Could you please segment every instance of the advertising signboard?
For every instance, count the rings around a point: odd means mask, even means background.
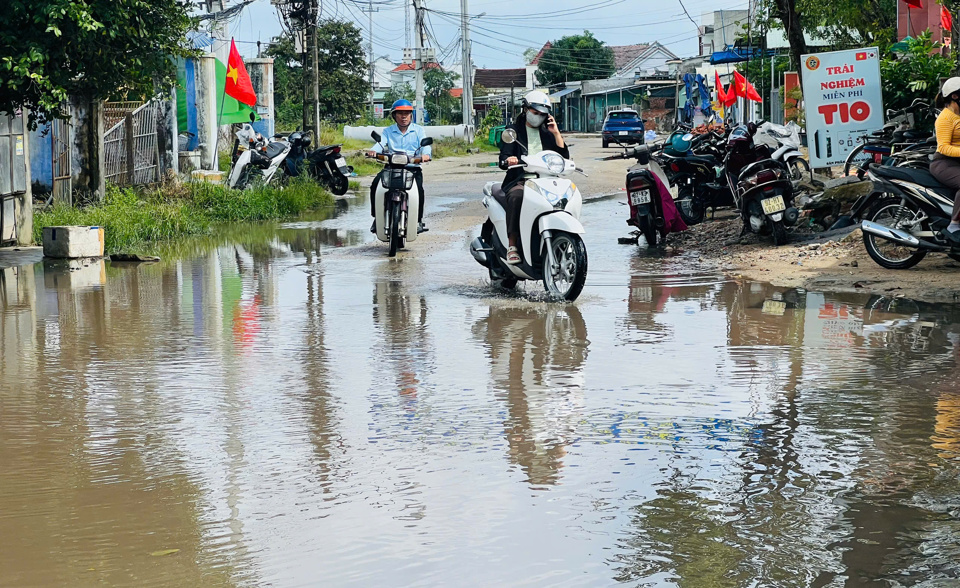
[[[812,167],[828,167],[843,164],[847,156],[859,143],[858,139],[865,134],[882,128],[884,120],[879,62],[880,52],[875,48],[858,49],[802,55],[802,80],[810,163]]]

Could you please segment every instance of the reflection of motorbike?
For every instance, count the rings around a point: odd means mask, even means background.
[[[400,394],[408,399],[415,399],[418,388],[422,382],[424,365],[423,355],[428,347],[427,340],[427,306],[425,297],[412,295],[405,289],[403,282],[392,280],[378,280],[375,284],[373,294],[373,322],[380,328],[386,348],[384,354],[385,378],[390,377],[389,372],[394,372],[396,380],[396,387]]]
[[[531,484],[556,484],[559,480],[559,473],[567,445],[573,442],[581,408],[580,394],[584,384],[583,369],[588,353],[587,328],[580,311],[574,306],[525,305],[518,307],[490,307],[489,315],[473,326],[474,335],[484,342],[491,362],[493,385],[499,399],[506,402],[508,414],[504,422],[511,462],[521,466]]]

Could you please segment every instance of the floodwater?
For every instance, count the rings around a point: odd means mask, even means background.
[[[369,221],[363,204],[330,220],[307,220],[195,246],[184,257],[152,265],[41,263],[0,272],[0,586],[346,586],[956,586],[960,580],[960,309],[874,296],[807,292],[727,279],[700,266],[695,254],[653,255],[616,243],[624,209],[613,200],[593,203],[587,223],[591,271],[584,294],[575,306],[544,303],[534,283],[515,296],[493,295],[466,249],[467,231],[438,253],[412,250],[392,262],[363,229]]]

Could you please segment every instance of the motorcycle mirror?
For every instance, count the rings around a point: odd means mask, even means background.
[[[375,131],[371,131],[371,136],[374,140],[374,141],[378,143],[381,142],[381,135]]]
[[[422,139],[420,145],[422,147],[429,146],[433,144],[433,138],[429,137],[425,137],[427,138]]]
[[[501,134],[501,140],[503,143],[510,144],[514,143],[517,138],[516,130],[508,128],[504,130]]]
[[[251,112],[249,116],[251,122],[256,122],[256,114],[252,112]]]
[[[641,165],[645,165],[649,163],[650,159],[650,153],[649,148],[645,145],[641,145],[634,148],[634,156]]]

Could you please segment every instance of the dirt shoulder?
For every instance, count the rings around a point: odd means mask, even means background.
[[[792,243],[776,248],[765,238],[757,239],[753,234],[738,242],[741,222],[731,211],[723,211],[714,219],[690,228],[687,232],[670,236],[667,243],[680,248],[699,251],[703,259],[715,261],[722,270],[729,275],[767,282],[786,287],[800,287],[811,290],[864,292],[927,301],[960,302],[960,264],[941,254],[930,254],[918,265],[908,270],[887,270],[876,264],[866,253],[859,228],[846,234],[796,234]]]

